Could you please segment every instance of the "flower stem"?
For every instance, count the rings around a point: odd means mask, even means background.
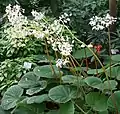
[[[112,75],[112,61],[111,56],[112,58],[111,49],[111,39],[110,32],[110,28],[108,26],[108,38],[109,46],[109,50],[110,62],[110,79]],[[118,110],[116,104],[114,94],[112,93],[112,89],[111,92],[112,100],[113,102],[116,110],[116,114],[118,114]],[[111,88],[111,85],[109,83],[108,81],[108,83]]]
[[[46,52],[47,56],[50,63],[51,69],[54,74],[56,74],[54,69],[52,65],[52,64],[49,53],[47,43],[46,39],[45,38],[45,42]]]

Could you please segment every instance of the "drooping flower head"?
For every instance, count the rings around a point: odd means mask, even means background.
[[[24,12],[24,10],[18,5],[12,6],[9,4],[6,8],[5,12],[6,10],[6,14],[8,18],[8,20],[11,24],[13,26],[17,24],[22,24],[23,22],[27,22],[27,16],[26,18],[23,14],[22,16],[22,12]]]
[[[115,18],[111,16],[107,13],[106,15],[102,17],[94,16],[91,18],[89,23],[92,27],[92,30],[98,30],[96,31],[100,30],[103,30],[104,28],[108,28],[108,27],[116,22],[117,18]]]

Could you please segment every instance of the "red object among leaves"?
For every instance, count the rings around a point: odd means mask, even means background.
[[[100,54],[101,48],[102,50],[102,45],[98,44],[99,45],[95,45],[94,48],[95,48],[97,53]]]

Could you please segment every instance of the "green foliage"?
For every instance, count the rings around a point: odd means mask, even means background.
[[[99,12],[102,14],[102,13],[107,12],[108,9],[107,0],[98,0],[100,1],[92,0],[63,0],[64,3],[63,4],[62,9],[63,7],[63,12],[72,13],[71,22],[71,27],[76,30],[79,36],[79,40],[80,39],[84,41],[86,41],[88,39],[100,41],[102,41],[102,39],[104,39],[101,34],[99,35],[92,32],[89,25],[88,26],[89,20],[92,16],[98,14],[96,15],[100,15]],[[96,35],[96,39],[95,37]]]
[[[66,83],[71,84],[75,86],[84,86],[85,84],[83,77],[81,77],[73,75],[65,75],[61,77],[63,78],[62,79],[63,83]]]
[[[23,89],[19,86],[17,85],[13,85],[15,86],[11,86],[5,93],[2,99],[1,104],[2,108],[6,110],[13,108],[14,108],[19,100],[23,93]]]
[[[43,104],[38,104],[40,105],[34,104],[31,105],[23,104],[19,106],[18,107],[13,113],[16,114],[22,114],[20,113],[25,114],[35,114],[42,113],[44,111],[45,105]]]
[[[88,48],[83,48],[85,49],[76,50],[73,54],[73,56],[77,59],[81,59],[86,58],[86,56],[87,54],[87,57],[91,57],[92,55],[92,54]]]
[[[102,85],[102,80],[100,78],[94,77],[87,77],[85,80],[85,81],[87,84],[88,85],[94,88],[101,89],[103,89],[101,83]]]
[[[112,80],[104,81],[104,82],[99,78],[95,77],[91,77],[93,76],[85,78],[85,81],[87,85],[91,87],[96,88],[103,91],[106,90],[115,90],[118,83],[116,82],[118,81]]]
[[[27,98],[27,104],[40,103],[44,102],[45,101],[50,101],[50,99],[47,94],[42,94],[44,95],[35,96]]]
[[[115,79],[120,80],[120,74],[119,76],[120,69],[119,71],[120,67],[120,66],[114,66],[116,67],[112,67],[111,70],[111,77],[113,78],[117,78]],[[107,71],[108,76],[110,76],[110,68],[109,68],[105,71]]]
[[[47,78],[55,78],[59,77],[59,71],[57,67],[55,66],[53,66],[54,71],[52,71],[52,68],[48,65],[43,65],[45,66],[36,67],[34,70],[34,72],[37,76]],[[54,73],[55,71],[55,75]],[[62,72],[61,71],[61,73],[62,73]]]
[[[99,111],[106,111],[108,107],[107,104],[107,97],[96,92],[92,92],[88,94],[87,94],[85,98],[87,104],[93,108],[94,110]]]
[[[120,110],[119,105],[120,107],[120,91],[116,91],[113,93],[114,97],[111,95],[108,100],[108,106],[115,109],[116,108],[117,108],[120,112],[119,108]],[[114,104],[115,102],[116,106],[115,108],[115,105]],[[114,101],[114,103],[113,103],[113,99]]]
[[[20,77],[27,72],[28,69],[24,68],[24,62],[29,61],[31,63],[32,63],[32,67],[36,64],[31,61],[33,61],[33,58],[29,57],[24,57],[26,58],[18,58],[11,60],[13,59],[9,60],[11,59],[6,59],[6,60],[0,63],[0,89],[1,95],[3,95],[7,88],[13,85],[14,84],[18,83]]]
[[[120,61],[119,57],[120,59],[120,55],[113,55],[111,59],[114,61],[119,62]]]
[[[60,85],[58,86],[57,86],[53,88],[49,91],[49,97],[54,101],[58,103],[65,103],[71,100],[76,94],[76,88],[75,88],[68,86]]]
[[[0,114],[10,114],[10,112],[8,111],[3,110],[3,109],[0,105]]]
[[[102,114],[114,113],[117,109],[120,113],[119,94],[119,82],[120,78],[119,73],[120,63],[119,59],[120,55],[113,55],[110,57],[107,50],[109,46],[106,31],[92,31],[88,23],[90,18],[94,15],[104,15],[107,11],[107,0],[61,0],[63,1],[57,0],[58,1],[50,0],[28,0],[6,1],[0,1],[1,6],[5,8],[7,4],[12,2],[12,4],[19,3],[25,10],[24,15],[28,15],[27,23],[22,23],[20,31],[18,31],[17,25],[13,28],[6,18],[4,25],[1,29],[0,46],[0,85],[1,99],[0,114],[66,114],[87,114],[91,114],[95,113]],[[46,6],[51,8],[53,15],[57,17],[65,12],[69,14],[72,13],[71,20],[68,24],[64,23],[63,22],[50,17],[51,13],[49,9],[46,11]],[[43,10],[46,15],[46,12],[49,16],[45,16],[40,20],[35,20],[31,15],[31,10],[35,8],[38,12]],[[69,46],[70,42],[73,52],[68,56],[61,53],[62,46]],[[94,42],[93,47],[89,48],[86,45],[84,49],[81,46],[82,42],[78,39],[80,39],[86,43]],[[62,58],[65,63],[61,66],[57,65],[57,59]],[[103,49],[99,54],[98,50],[94,47],[98,45],[97,44],[101,44]],[[36,32],[26,36],[24,35],[23,30],[29,32],[34,31]],[[115,47],[114,42],[118,41],[119,38],[115,40],[111,40],[111,48]],[[31,64],[30,69],[27,63],[27,69],[24,63],[27,62]],[[69,28],[75,31],[75,37],[72,30],[71,32]],[[41,39],[41,32],[43,36]],[[67,47],[63,47],[63,52],[65,48]]]

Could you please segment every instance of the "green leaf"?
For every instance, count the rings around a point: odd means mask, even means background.
[[[17,108],[14,112],[14,114],[42,114],[42,111],[43,113],[45,109],[45,105],[43,104],[38,104],[40,105],[36,104],[29,104],[31,105],[25,104],[23,104]]]
[[[97,113],[99,114],[108,114],[108,110],[104,111],[101,111]]]
[[[90,57],[93,55],[89,50],[88,48],[83,48],[85,49],[81,49],[74,52],[73,55],[76,59],[80,59],[85,58],[87,57],[85,56]]]
[[[94,88],[101,89],[103,88],[102,80],[99,78],[95,77],[91,76],[93,77],[88,77],[84,79],[87,85],[88,85]]]
[[[55,73],[55,75],[53,72],[50,65],[45,65],[43,66],[39,66],[34,69],[34,71],[35,75],[36,75],[40,77],[51,78],[56,78],[60,76],[58,68],[54,65],[53,66]],[[62,72],[61,71],[61,73],[62,73]]]
[[[116,78],[118,80],[120,80],[120,66],[115,66],[117,67],[112,67],[111,70],[111,77],[110,74],[110,68],[107,69],[106,72],[109,77]]]
[[[37,84],[38,86],[38,84],[40,77],[36,76],[33,72],[29,72],[25,74],[21,79],[18,84],[20,86],[24,88],[28,88],[35,87]]]
[[[50,99],[47,94],[42,94],[44,95],[35,96],[27,98],[27,104],[37,103],[41,103],[45,101],[50,101]]]
[[[23,89],[19,86],[17,85],[13,85],[15,86],[12,86],[9,88],[8,89],[4,94],[3,99],[2,97],[1,105],[4,110],[8,110],[15,107],[17,103],[18,99],[19,100],[23,93]]]
[[[110,81],[105,81],[104,84],[103,88],[104,86],[104,89],[109,90],[115,90],[118,83],[114,80],[108,80]]]
[[[85,85],[82,77],[80,77],[72,75],[64,75],[66,76],[62,76],[62,79],[63,83],[67,83],[72,84],[76,86],[84,86]]]
[[[107,97],[104,95],[100,94],[97,92],[92,92],[88,93],[85,97],[86,103],[94,109],[94,110],[99,111],[106,111],[108,107],[107,104]]]
[[[104,69],[96,69],[98,70],[94,69],[90,69],[86,72],[91,75],[92,74],[96,75],[96,74],[105,72],[102,70]]]
[[[3,109],[0,105],[0,114],[10,114],[10,111],[7,111],[3,110]]]
[[[45,81],[39,81],[39,85],[36,87],[29,88],[26,92],[26,94],[31,95],[32,95],[41,91],[47,87],[47,82]]]
[[[59,114],[74,114],[75,110],[74,105],[72,102],[66,102],[68,103],[60,104]]]
[[[119,109],[120,112],[120,91],[116,91],[113,93],[114,94],[110,96],[107,103],[108,103],[108,106],[112,108],[117,109],[115,108]],[[115,105],[116,105],[116,106],[115,107]]]
[[[46,114],[74,114],[75,112],[74,104],[71,102],[66,102],[68,103],[60,104],[60,109],[59,110],[51,111],[50,111]]]
[[[70,100],[75,97],[76,94],[77,96],[77,90],[73,87],[69,86],[65,85],[67,86],[63,85],[60,85],[55,87],[51,89],[50,88],[49,94],[48,94],[51,99],[55,102],[60,103],[65,103],[69,101]]]
[[[114,61],[119,62],[120,60],[120,55],[112,55],[111,59]]]

